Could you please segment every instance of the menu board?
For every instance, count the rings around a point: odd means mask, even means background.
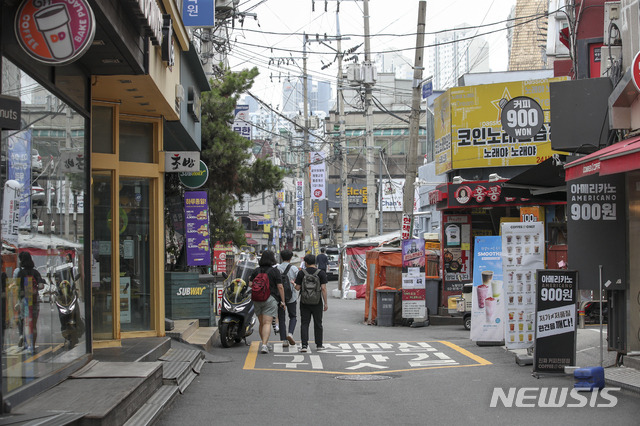
[[[211,265],[212,259],[209,241],[209,219],[207,197],[206,191],[193,191],[189,192],[185,192],[185,216],[187,263],[190,266],[206,266]]]
[[[523,349],[532,348],[534,344],[535,307],[536,299],[536,270],[544,268],[544,227],[542,222],[523,223],[519,222],[507,222],[501,224],[502,244],[502,261],[505,301],[505,343],[508,349]]]

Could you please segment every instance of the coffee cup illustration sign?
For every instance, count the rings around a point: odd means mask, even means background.
[[[51,65],[62,65],[70,63],[82,56],[91,45],[95,34],[95,19],[92,11],[86,0],[75,0],[71,2],[64,0],[24,0],[18,9],[15,19],[15,29],[16,37],[21,47],[33,58],[41,62]]]

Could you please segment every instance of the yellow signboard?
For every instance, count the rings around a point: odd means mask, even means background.
[[[540,163],[556,152],[551,149],[550,134],[550,115],[549,82],[562,81],[567,77],[492,84],[452,88],[435,100],[434,109],[436,120],[435,127],[436,151],[436,172],[440,174],[453,169],[516,166],[521,165],[531,165]],[[502,107],[511,99],[520,96],[531,98],[539,104],[544,112],[544,123],[540,131],[534,136],[528,139],[513,139],[502,129],[501,116]],[[440,129],[445,121],[444,117],[449,117],[451,125],[449,134],[450,151],[447,155],[447,146],[444,142],[447,129]]]

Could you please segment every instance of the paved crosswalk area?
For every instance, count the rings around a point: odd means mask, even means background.
[[[285,347],[280,342],[272,343],[269,354],[259,354],[259,342],[253,342],[245,361],[244,369],[309,372],[339,374],[368,374],[455,367],[473,367],[490,365],[490,362],[449,341],[435,341],[399,342],[325,342],[323,350],[317,351],[314,345],[310,345],[309,352],[304,353],[300,352],[300,345]]]

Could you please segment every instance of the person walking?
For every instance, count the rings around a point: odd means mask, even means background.
[[[322,322],[323,312],[328,309],[326,283],[327,285],[327,277],[326,273],[316,267],[316,256],[311,254],[307,254],[304,259],[306,269],[299,271],[295,281],[297,291],[300,291],[301,341],[301,352],[308,352],[309,328],[312,317],[314,324],[314,338],[317,351],[323,350],[323,327]]]
[[[327,272],[328,262],[328,257],[325,253],[326,249],[324,247],[320,249],[321,253],[316,257],[316,260],[317,268],[325,272],[326,273]]]
[[[295,282],[299,269],[290,263],[293,256],[292,250],[283,250],[280,255],[282,261],[277,267],[281,273],[283,284],[285,287],[285,293],[290,293],[286,291],[286,285],[290,286],[291,297],[286,302],[286,312],[289,318],[289,325],[287,329],[285,309],[279,306],[278,311],[278,316],[280,329],[279,332],[283,347],[296,344],[293,334],[297,323],[297,311],[296,306],[298,298],[298,293],[295,289]]]
[[[35,265],[31,256],[28,252],[20,252],[18,257],[20,262],[20,268],[16,275],[17,280],[19,287],[20,313],[21,322],[19,326],[20,332],[20,341],[19,346],[24,345],[24,349],[32,353],[35,352],[37,337],[37,323],[39,315],[39,296],[38,291],[44,288],[44,281],[39,272],[35,269]]]
[[[268,342],[271,330],[272,319],[277,316],[278,310],[278,304],[286,309],[284,289],[280,272],[278,269],[272,266],[277,264],[274,253],[267,250],[262,253],[258,263],[259,267],[254,270],[248,280],[253,292],[253,281],[257,278],[259,274],[266,274],[269,282],[269,295],[267,299],[263,301],[258,301],[254,299],[254,308],[259,320],[259,333],[261,340],[261,347],[260,352],[264,354],[268,353]],[[275,299],[277,294],[280,303]]]

